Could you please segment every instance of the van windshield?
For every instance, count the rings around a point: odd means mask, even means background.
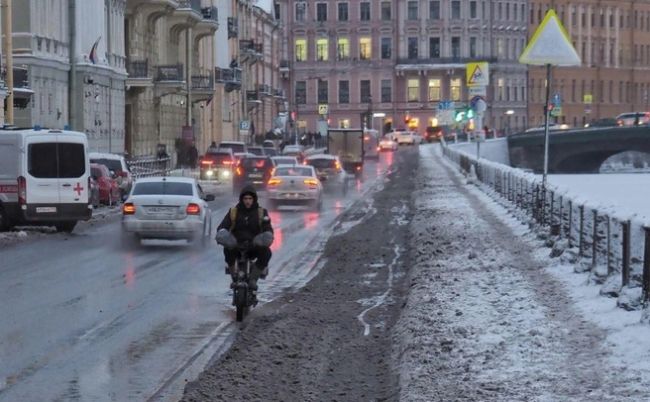
[[[84,145],[79,143],[57,143],[37,143],[29,144],[28,149],[28,173],[35,178],[77,178],[82,176],[85,172],[85,154]]]
[[[193,195],[192,184],[188,183],[170,182],[145,182],[141,183],[137,183],[133,191],[133,195],[174,195],[191,196]]]

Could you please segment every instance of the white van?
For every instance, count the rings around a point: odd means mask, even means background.
[[[91,219],[92,207],[89,203],[90,166],[89,166],[87,137],[84,133],[58,130],[24,129],[0,129],[0,230],[6,230],[16,225],[54,225],[58,231],[71,232],[78,221]]]

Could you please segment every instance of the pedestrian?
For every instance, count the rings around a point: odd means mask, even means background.
[[[190,167],[190,168],[195,169],[197,165],[198,157],[198,150],[193,142],[191,146],[189,149],[188,160]]]

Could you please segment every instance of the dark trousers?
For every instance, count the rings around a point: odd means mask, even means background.
[[[257,267],[267,267],[272,255],[270,248],[266,247],[254,247],[248,254],[252,259],[257,258]],[[239,255],[239,251],[236,249],[232,249],[224,248],[224,252],[226,263],[229,265],[233,265]]]

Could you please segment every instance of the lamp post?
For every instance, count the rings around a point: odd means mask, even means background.
[[[509,135],[510,135],[511,127],[511,116],[514,115],[515,111],[511,109],[510,109],[503,113],[506,117],[506,136]]]

